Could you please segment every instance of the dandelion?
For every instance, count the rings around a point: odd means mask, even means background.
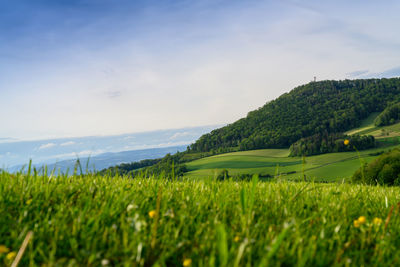
[[[344,145],[347,145],[345,146],[349,145],[350,141],[347,139],[344,140]]]
[[[11,261],[15,258],[17,253],[13,251],[11,252],[9,252],[6,257],[7,260]]]
[[[382,219],[381,219],[377,217],[376,216],[373,220],[373,224],[378,226],[382,223]]]
[[[7,253],[9,252],[9,250],[6,246],[2,245],[0,245],[0,254]]]
[[[239,242],[240,241],[240,237],[239,236],[235,236],[234,238],[234,242]]]
[[[26,202],[27,205],[30,205],[32,203],[32,199],[28,199]]]
[[[191,266],[192,262],[193,261],[189,258],[190,259],[184,259],[183,264],[184,267],[186,267]]]
[[[364,216],[360,216],[358,219],[358,220],[360,224],[364,224],[366,221],[366,217]]]
[[[358,219],[353,222],[354,227],[358,228],[359,227],[363,224],[366,223],[366,217],[364,216],[360,216]]]
[[[148,214],[150,218],[154,218],[156,216],[156,212],[157,211],[153,210],[148,213]]]

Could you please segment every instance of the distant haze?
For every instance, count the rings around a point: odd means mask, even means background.
[[[81,170],[85,173],[89,171],[99,171],[109,167],[118,165],[124,163],[129,163],[136,162],[147,159],[163,158],[167,153],[174,154],[178,152],[186,150],[186,146],[168,146],[170,147],[150,148],[137,150],[118,152],[110,153],[110,152],[92,156],[82,156],[71,159],[52,161],[48,163],[34,163],[33,165],[39,172],[44,170],[47,167],[48,172],[62,173],[67,174],[73,174],[75,167],[79,174]],[[14,172],[23,171],[27,171],[29,163],[28,162],[24,164],[13,166],[7,169],[7,171]]]
[[[9,168],[18,165],[27,164],[31,158],[34,164],[51,164],[68,159],[72,159],[93,157],[98,155],[104,155],[98,159],[96,166],[98,168],[124,162],[129,162],[144,159],[148,156],[148,158],[161,157],[168,153],[174,153],[178,150],[182,151],[184,147],[190,144],[202,135],[219,126],[208,126],[206,127],[199,127],[176,129],[163,130],[110,136],[98,136],[70,138],[34,140],[28,141],[4,140],[0,140],[0,167]],[[110,152],[117,152],[148,149],[155,148],[160,150],[155,150],[133,153],[124,153],[109,155],[103,153]],[[104,163],[105,159],[109,159],[109,163]],[[168,147],[172,149],[159,149]]]

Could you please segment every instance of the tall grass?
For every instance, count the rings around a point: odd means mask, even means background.
[[[32,231],[33,235],[21,259],[20,266],[151,266],[180,266],[185,262],[195,266],[319,266],[331,265],[344,266],[382,265],[395,266],[400,264],[398,249],[400,245],[400,217],[399,212],[400,188],[341,184],[325,184],[280,182],[260,182],[255,178],[249,182],[225,181],[221,183],[209,178],[201,181],[153,179],[100,176],[94,174],[50,177],[36,173],[14,174],[0,172],[0,244],[17,253],[28,233]],[[0,264],[10,265],[12,260],[7,257],[8,253],[0,253]],[[361,216],[366,216],[366,222],[355,228],[354,221]],[[383,219],[382,224],[372,223],[375,217]]]

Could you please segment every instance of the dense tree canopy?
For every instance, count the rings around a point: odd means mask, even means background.
[[[400,78],[376,79],[313,82],[298,87],[291,91],[268,103],[256,110],[248,113],[247,117],[241,119],[227,126],[215,130],[199,138],[195,143],[190,146],[189,150],[193,152],[203,152],[208,151],[225,152],[235,150],[246,150],[266,148],[286,148],[301,138],[324,132],[332,133],[343,132],[359,125],[361,120],[365,118],[372,112],[381,111],[386,108],[387,104],[400,99]]]
[[[375,147],[375,138],[372,136],[361,136],[357,135],[349,136],[339,133],[332,133],[330,134],[326,133],[324,134],[316,134],[312,136],[301,139],[290,146],[290,156],[305,156],[336,152],[353,151],[356,149],[361,150],[367,149]],[[348,144],[345,143],[345,140],[348,140]]]

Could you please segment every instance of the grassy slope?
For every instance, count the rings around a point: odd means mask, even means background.
[[[239,152],[229,153],[205,158],[188,163],[187,166],[190,171],[187,176],[196,178],[213,177],[216,170],[221,169],[228,169],[230,174],[239,174],[244,173],[248,174],[263,173],[265,174],[270,173],[274,173],[277,165],[281,165],[284,170],[292,170],[297,164],[301,163],[301,159],[288,157],[288,150],[284,149],[266,149],[262,150],[258,150]]]
[[[150,266],[155,263],[159,266],[181,266],[185,259],[192,261],[192,266],[332,266],[396,266],[400,264],[398,249],[400,245],[400,215],[395,211],[385,229],[383,221],[379,226],[372,223],[374,217],[386,219],[392,207],[400,201],[400,188],[376,187],[342,184],[326,184],[275,182],[218,182],[207,180],[196,182],[192,180],[172,181],[153,179],[88,176],[65,178],[30,177],[0,173],[0,245],[17,252],[28,231],[33,231],[34,236],[23,257],[20,266]],[[352,222],[360,216],[366,216],[366,223],[359,228],[354,226]],[[12,262],[6,258],[7,253],[0,253],[0,264],[8,265]],[[159,210],[152,219],[148,213],[154,210]]]
[[[359,134],[360,132],[367,131],[375,127],[374,125],[374,121],[376,117],[381,113],[379,112],[375,112],[373,113],[372,113],[364,120],[362,122],[360,126],[360,127],[345,132],[345,134],[351,135],[355,134]]]
[[[380,114],[376,112],[377,113],[372,113],[367,119],[363,121],[360,127],[351,130],[345,133],[350,135],[352,134],[369,135],[373,135],[377,140],[381,139],[400,136],[400,123],[395,124],[393,125],[378,127],[374,125],[374,119]]]
[[[189,171],[186,177],[197,178],[214,177],[217,170],[223,169],[227,169],[230,174],[267,174],[274,175],[277,173],[284,173],[296,171],[294,174],[284,175],[285,178],[294,179],[301,178],[303,167],[306,175],[309,179],[314,179],[317,181],[329,181],[340,180],[350,178],[353,173],[360,167],[360,161],[356,152],[333,153],[306,157],[304,166],[300,157],[288,157],[284,155],[288,154],[288,150],[278,150],[276,154],[274,149],[266,149],[264,150],[247,151],[244,155],[240,152],[229,153],[194,161],[187,164]],[[368,154],[382,150],[382,148],[376,148],[369,150],[361,151],[360,155],[362,161],[369,162],[379,156],[369,156]],[[385,147],[385,150],[391,149],[399,145]],[[257,154],[257,156],[252,155],[252,153]],[[280,158],[277,155],[282,155]],[[275,155],[275,157],[269,155]],[[265,154],[265,156],[260,155]]]
[[[214,177],[218,170],[223,169],[227,169],[231,175],[240,174],[267,174],[274,175],[277,173],[286,173],[295,171],[296,173],[283,176],[289,179],[297,179],[302,178],[302,171],[310,179],[314,179],[318,181],[332,181],[350,178],[355,171],[360,167],[360,160],[356,152],[334,153],[320,155],[307,157],[304,166],[300,157],[288,157],[289,151],[284,149],[265,149],[259,150],[229,153],[205,158],[191,162],[187,164],[189,171],[186,177],[197,178]],[[369,150],[361,151],[360,154],[362,162],[369,162],[377,157],[368,155],[378,151],[391,149],[400,146],[391,142],[393,138],[400,136],[400,123],[394,125],[382,127],[375,127],[373,121],[379,113],[374,113],[362,122],[361,126],[346,133],[347,134],[370,134],[375,136],[383,147],[376,148]],[[388,134],[382,135],[382,128]]]

